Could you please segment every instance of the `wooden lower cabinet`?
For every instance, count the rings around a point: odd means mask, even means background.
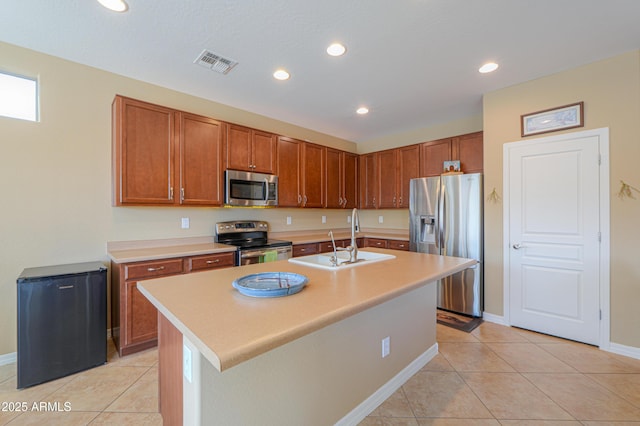
[[[387,240],[385,239],[373,238],[365,238],[364,245],[364,247],[370,247],[387,248]]]
[[[392,249],[398,250],[409,251],[409,241],[407,240],[388,240],[387,243],[387,248]]]
[[[124,263],[111,263],[111,327],[113,339],[120,356],[125,356],[157,345],[158,333],[157,323],[158,319],[157,310],[137,288],[138,282],[149,279],[219,268],[234,266],[235,262],[235,252],[226,252],[207,255]]]
[[[315,254],[319,253],[319,243],[307,243],[305,244],[293,244],[293,252],[291,256],[296,257],[308,255]]]

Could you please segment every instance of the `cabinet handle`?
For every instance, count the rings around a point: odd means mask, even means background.
[[[400,206],[403,205],[403,200],[402,202],[403,198],[401,196],[399,199],[399,204]]]
[[[392,202],[393,205],[397,204],[396,203],[396,196],[394,196]]]
[[[406,246],[403,244],[399,244],[400,249],[401,248],[404,248]]]
[[[181,188],[181,201],[184,201],[185,197],[185,192],[184,188]]]
[[[218,259],[214,259],[216,260],[207,260],[206,263],[209,264],[219,263],[221,261]]]
[[[150,272],[154,272],[163,270],[166,268],[163,266],[159,266],[161,267],[155,268],[151,267],[147,268],[147,271]]]
[[[301,252],[305,252],[307,250],[305,248],[301,248],[300,250]]]
[[[303,198],[303,204],[305,207],[307,203],[307,199],[308,200],[306,195],[304,195]]]
[[[173,191],[173,187],[170,187],[169,196],[170,200],[173,200],[174,193]]]
[[[339,198],[339,206],[342,206],[343,204],[343,200],[341,196]]]
[[[373,207],[376,207],[376,198],[374,195],[373,200]]]
[[[302,198],[300,194],[298,196],[298,204],[301,204],[302,200]]]

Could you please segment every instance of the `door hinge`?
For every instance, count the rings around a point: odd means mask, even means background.
[[[601,232],[598,232],[597,236],[598,240],[598,242],[601,242],[602,241],[602,237]]]
[[[602,310],[599,310],[599,319],[602,320]]]
[[[598,154],[598,165],[601,165],[602,161],[602,157],[601,154]]]

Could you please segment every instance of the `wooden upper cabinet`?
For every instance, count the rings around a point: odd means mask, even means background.
[[[326,208],[352,208],[357,207],[358,195],[357,191],[358,187],[358,178],[357,171],[358,155],[344,151],[331,148],[326,148],[326,174],[325,178],[326,190]]]
[[[113,202],[114,206],[144,204],[173,204],[175,132],[175,110],[119,96],[115,97],[112,107],[113,140],[112,144],[113,182]]]
[[[225,159],[225,168],[230,169],[272,174],[276,174],[276,153],[277,139],[276,135],[258,130],[227,123],[226,128]]]
[[[397,149],[398,167],[396,208],[408,208],[410,199],[409,189],[410,187],[410,180],[415,178],[420,177],[419,163],[420,155],[420,145],[412,145]]]
[[[377,157],[378,153],[374,152],[375,153],[364,154],[359,156],[359,168],[360,208],[365,209],[372,209],[377,207],[378,180]]]
[[[397,189],[396,178],[398,163],[396,155],[396,150],[379,151],[377,156],[378,184],[378,201],[376,208],[394,208],[396,203],[397,193]]]
[[[326,174],[325,178],[326,188],[326,208],[343,208],[342,161],[342,151],[331,148],[326,148]]]
[[[451,138],[447,138],[434,141],[425,142],[420,145],[420,158],[421,176],[425,177],[438,176],[443,173],[444,161],[448,161],[452,160],[452,147]]]
[[[342,208],[352,209],[358,206],[358,155],[348,152],[342,152],[341,156],[342,188],[343,191],[342,196]]]
[[[303,143],[302,168],[302,207],[319,208],[325,207],[325,171],[326,147],[310,143]]]
[[[378,152],[378,208],[408,208],[409,200],[409,181],[414,178],[419,177],[419,145],[412,145],[400,148]]]
[[[465,173],[476,173],[483,172],[483,131],[474,133],[463,135],[452,138],[452,156],[454,160],[459,160],[461,164],[461,170]]]
[[[221,163],[223,134],[222,129],[222,123],[212,119],[186,113],[180,113],[179,129],[180,163],[179,173],[180,177],[180,195],[179,200],[180,204],[201,205],[219,205],[223,204],[222,185],[222,167]]]
[[[278,185],[278,207],[299,207],[302,201],[301,184],[301,164],[302,148],[303,142],[293,139],[285,137],[279,137],[277,144],[277,163]]]

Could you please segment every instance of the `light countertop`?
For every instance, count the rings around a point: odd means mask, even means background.
[[[156,240],[107,242],[107,253],[112,261],[116,263],[123,263],[179,257],[211,254],[236,251],[237,247],[229,245],[215,243],[214,237],[195,237],[191,238],[162,239]],[[330,240],[328,234],[329,230],[315,230],[311,231],[279,232],[268,233],[271,238],[290,241],[294,244],[316,243]],[[363,237],[388,239],[409,240],[408,231],[398,230],[380,230],[372,228],[364,229],[356,235],[358,238]],[[334,230],[334,239],[338,240],[350,238],[350,231],[343,229]]]
[[[216,369],[222,371],[334,323],[475,264],[474,260],[374,248],[365,250],[393,254],[396,258],[341,270],[331,271],[295,264],[285,260],[155,279],[138,283],[138,288],[175,327],[191,341]],[[253,273],[274,271],[300,273],[310,278],[308,284],[301,292],[291,296],[266,299],[243,296],[230,285],[234,279]]]

